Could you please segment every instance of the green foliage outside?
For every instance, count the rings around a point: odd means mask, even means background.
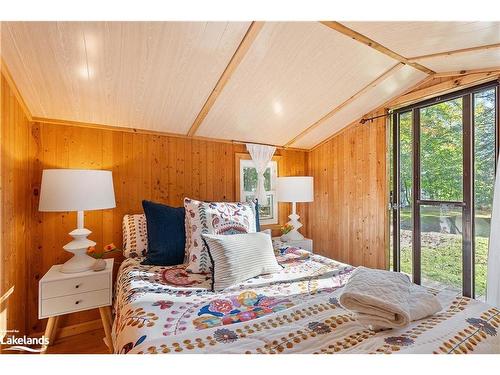
[[[459,201],[463,200],[462,191],[463,160],[462,117],[462,99],[457,99],[421,109],[421,194],[424,199]],[[495,144],[495,125],[494,121],[495,99],[494,90],[489,90],[476,95],[474,108],[475,120],[474,136],[475,180],[475,199],[476,209],[489,210],[492,202],[494,182]],[[400,116],[401,179],[401,193],[403,206],[409,206],[411,198],[412,182],[412,150],[411,111]]]
[[[257,189],[257,172],[255,167],[244,167],[243,174],[243,185],[244,191],[249,192],[255,192]],[[262,219],[272,218],[273,214],[272,210],[273,204],[273,196],[268,194],[267,199],[267,203],[259,202],[259,217]],[[266,191],[271,190],[271,169],[267,168],[264,174],[265,179],[264,182],[264,186]],[[254,199],[254,195],[250,196],[247,196],[247,201],[250,201]]]
[[[460,236],[447,235],[456,237],[444,242],[439,248],[428,246],[422,246],[422,277],[445,284],[460,291],[462,287],[462,266],[461,262],[462,252],[462,242]],[[475,275],[475,288],[476,296],[484,296],[486,291],[487,267],[488,239],[483,237],[477,237],[475,250],[476,254]],[[411,246],[405,246],[401,248],[401,268],[403,272],[411,273]]]
[[[463,171],[462,98],[426,107],[421,109],[420,125],[421,133],[420,143],[421,165],[421,195],[423,199],[450,201],[463,201],[463,186],[462,181]],[[495,91],[491,89],[475,94],[474,99],[474,197],[476,224],[480,218],[481,227],[476,228],[475,251],[476,295],[484,295],[486,282],[489,223],[492,205],[495,173]],[[422,240],[422,277],[443,283],[461,290],[462,280],[462,250],[461,227],[455,232],[449,232],[431,223],[454,222],[458,213],[449,214],[445,211],[433,210],[423,206],[422,225],[422,237],[429,235],[435,240],[426,242]],[[413,182],[412,153],[412,124],[411,111],[400,115],[400,169],[401,182],[400,191],[402,207],[401,219],[402,223],[402,231],[411,229],[411,207]],[[411,272],[411,243],[401,247],[401,269],[405,272]]]
[[[255,192],[257,188],[257,170],[253,167],[245,167],[243,175],[244,183],[244,191],[251,191]],[[270,168],[267,168],[264,174],[265,179],[264,184],[265,190],[267,191],[271,190],[271,173]]]

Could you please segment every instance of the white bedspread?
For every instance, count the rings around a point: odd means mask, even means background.
[[[349,312],[340,306],[338,299],[342,289],[354,268],[318,255],[305,259],[298,259],[283,263],[284,268],[279,274],[258,277],[219,293],[209,292],[210,276],[185,274],[183,267],[165,267],[141,266],[138,259],[128,259],[121,265],[117,282],[114,309],[113,339],[116,353],[500,353],[500,314],[498,310],[478,301],[448,293],[436,294],[444,309],[431,317],[410,323],[409,327],[374,332],[361,325]]]

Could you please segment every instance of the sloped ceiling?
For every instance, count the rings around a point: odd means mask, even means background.
[[[443,72],[500,67],[500,22],[343,22],[344,26],[369,38],[408,61],[402,62],[398,58],[370,47],[347,35],[317,22],[265,22],[257,28],[249,22],[3,22],[1,26],[1,55],[33,117],[93,123],[215,138],[292,146],[309,149],[357,119],[403,92],[428,75],[429,71]]]

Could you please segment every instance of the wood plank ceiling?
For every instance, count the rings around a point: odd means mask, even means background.
[[[167,22],[2,22],[1,27],[1,55],[33,117],[101,124],[220,139],[256,142],[309,149],[430,75],[479,69],[500,69],[500,22]]]

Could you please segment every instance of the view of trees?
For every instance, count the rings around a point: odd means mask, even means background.
[[[463,201],[463,175],[462,98],[451,100],[420,109],[420,143],[421,197],[425,199],[445,201]],[[495,89],[488,89],[474,95],[474,194],[476,233],[475,244],[476,260],[476,290],[478,295],[484,294],[486,281],[486,266],[489,232],[495,173]],[[462,245],[461,232],[462,228],[460,211],[426,206],[421,216],[422,232],[426,232],[422,245],[422,268],[423,276],[430,276],[432,280],[461,289],[461,259]],[[412,218],[411,209],[413,180],[412,131],[412,111],[400,114],[400,153],[401,232],[405,238],[401,243],[401,270],[411,273],[411,238]],[[443,221],[451,222],[455,227],[453,231],[443,230]]]
[[[486,210],[490,211],[493,199],[493,194],[495,175],[495,99],[495,90],[487,90],[475,95],[475,103],[474,107],[475,121],[475,126],[474,130],[475,134],[474,150],[475,176],[474,180],[475,188],[475,200],[476,210]]]
[[[421,147],[421,196],[425,199],[462,201],[463,150],[462,127],[462,100],[460,98],[421,109]],[[474,135],[475,139],[474,149],[475,167],[475,199],[476,209],[490,209],[492,200],[494,183],[495,143],[494,117],[495,105],[495,91],[491,89],[476,94],[474,107],[475,121]],[[404,207],[410,206],[412,189],[412,124],[411,111],[400,116],[401,179],[401,193],[402,203]]]

